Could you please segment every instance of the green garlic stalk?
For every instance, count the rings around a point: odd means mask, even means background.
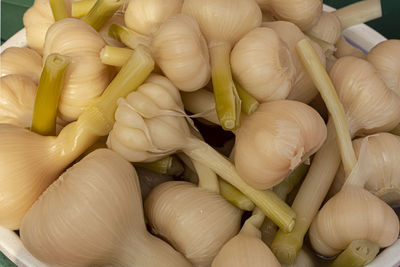
[[[82,20],[90,25],[95,29],[99,31],[104,25],[114,14],[122,5],[124,2],[124,0],[98,0],[89,12],[88,14],[81,18]]]

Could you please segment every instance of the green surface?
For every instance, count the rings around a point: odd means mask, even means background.
[[[33,4],[33,0],[1,0],[1,42],[3,42],[23,27],[22,18],[23,14],[27,8]],[[395,38],[400,39],[400,0],[381,0],[383,8],[383,17],[367,23],[370,26],[382,34],[387,38]],[[337,8],[356,2],[358,0],[324,0],[324,3]],[[0,252],[0,267],[4,267],[15,266]]]

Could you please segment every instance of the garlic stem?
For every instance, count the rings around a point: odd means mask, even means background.
[[[340,164],[340,154],[338,149],[334,127],[332,120],[330,119],[327,126],[328,130],[328,135],[324,144],[315,155],[311,166],[300,188],[292,205],[292,208],[296,214],[296,223],[292,233],[285,233],[279,230],[271,245],[272,250],[281,263],[290,264],[294,264],[296,260],[298,251],[300,250],[303,244],[303,239],[309,228],[313,219],[317,213],[333,181]]]
[[[246,184],[238,174],[234,165],[227,159],[218,153],[206,143],[200,140],[194,138],[188,139],[188,145],[183,148],[183,152],[186,153],[189,157],[202,163],[210,168],[218,174],[222,178],[238,189],[252,201],[257,206],[284,231],[289,232],[293,229],[295,223],[294,219],[296,215],[285,202],[278,197],[275,193],[270,190],[262,191],[255,189]]]
[[[134,51],[128,48],[115,47],[106,45],[100,52],[100,57],[103,64],[119,67],[123,65],[129,58],[132,54],[133,52]]]
[[[142,46],[149,47],[150,45],[150,38],[144,35],[138,33],[128,28],[121,25],[116,24],[112,24],[109,28],[109,35],[123,43],[127,46],[133,49],[135,49],[140,45],[144,45]]]
[[[376,243],[365,240],[353,240],[349,245],[333,262],[330,266],[333,267],[349,266],[356,267],[360,267],[366,265],[374,259],[378,253],[380,248]]]
[[[218,178],[214,171],[213,171],[209,168],[201,163],[195,160],[191,160],[197,173],[199,178],[199,182],[198,186],[202,188],[206,189],[217,194],[221,193],[220,192]]]
[[[181,163],[173,156],[168,156],[158,160],[157,160],[153,162],[138,162],[133,165],[138,166],[152,171],[161,174],[174,175],[178,175],[182,173],[183,171],[183,167]]]
[[[294,188],[305,176],[310,168],[310,164],[301,163],[295,170],[293,170],[290,174],[290,175],[277,185],[273,187],[273,191],[283,200],[286,200],[287,196]]]
[[[211,73],[217,114],[220,122],[223,129],[228,130],[234,130],[239,126],[240,120],[240,114],[241,106],[240,99],[236,90],[235,84],[233,82],[230,64],[230,57],[231,45],[227,42],[215,44],[209,47],[211,62]]]
[[[237,90],[238,95],[241,101],[241,109],[245,114],[250,115],[258,108],[259,104],[259,102],[242,87],[239,83],[235,82],[234,83]]]
[[[124,97],[141,85],[154,68],[154,62],[151,56],[142,48],[138,47],[129,59],[108,86],[102,95],[95,102],[95,106],[99,108],[111,124],[107,125],[111,128],[114,121],[114,115],[116,108],[116,102],[120,97]]]
[[[361,24],[380,17],[382,16],[381,0],[363,0],[365,1],[360,1],[350,5],[344,7],[337,10],[333,12],[340,20],[341,24],[344,29],[357,24]]]
[[[83,0],[79,1],[76,1],[72,2],[72,6],[71,13],[72,17],[74,17],[78,18],[84,16],[90,11],[97,1],[98,0]]]
[[[333,120],[338,138],[337,138],[343,164],[346,177],[349,176],[353,168],[356,164],[357,160],[352,144],[349,128],[344,109],[341,103],[330,78],[320,61],[315,51],[308,40],[304,39],[297,43],[296,50],[302,62],[322,97]]]
[[[246,222],[250,223],[253,227],[259,229],[261,226],[265,218],[265,215],[261,209],[257,207],[255,207],[250,218],[249,219],[248,218]],[[245,230],[245,231],[247,230],[243,229],[241,230]]]
[[[56,21],[69,17],[68,13],[64,0],[50,0],[50,4],[52,11],[55,22]]]
[[[220,194],[228,201],[235,206],[242,210],[251,211],[252,211],[255,207],[254,203],[241,192],[233,186],[222,179],[219,179]]]
[[[34,106],[31,131],[44,135],[56,135],[56,120],[57,116],[59,99],[64,82],[65,72],[71,61],[69,57],[56,54],[50,54],[47,58],[40,78]]]
[[[98,0],[90,11],[85,16],[81,18],[81,20],[87,23],[92,26],[92,27],[98,31],[104,26],[104,25],[114,14],[122,5],[124,2],[124,0]]]

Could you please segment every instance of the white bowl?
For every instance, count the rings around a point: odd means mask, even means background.
[[[37,260],[26,250],[17,234],[14,232],[0,226],[0,250],[12,261],[18,266],[37,267],[46,267],[47,265]],[[369,51],[373,47],[377,44],[387,39],[364,23],[360,25],[357,25],[344,30],[343,34],[346,38],[350,42],[361,49],[365,52]],[[390,247],[381,252],[374,261],[367,265],[369,267],[392,267],[399,266],[400,262],[400,239]],[[14,46],[21,47],[27,46],[24,28],[5,42],[0,48],[0,52],[4,51],[6,48]],[[333,11],[335,9],[328,6],[324,5],[324,11]]]

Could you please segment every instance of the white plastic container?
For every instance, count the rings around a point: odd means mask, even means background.
[[[42,267],[49,266],[34,258],[25,248],[22,243],[17,234],[0,226],[0,251],[18,266],[25,267]],[[366,52],[370,50],[375,45],[387,39],[371,28],[364,24],[351,27],[347,29],[343,32],[344,36],[351,42]],[[395,267],[400,266],[400,238],[390,247],[381,252],[373,262],[367,265],[369,267]],[[25,35],[25,29],[23,29],[17,33],[3,44],[0,48],[1,53],[7,48],[13,46],[23,47],[27,45]],[[324,11],[333,11],[334,9],[328,6],[324,5]],[[307,266],[300,266],[303,267],[309,267]]]

